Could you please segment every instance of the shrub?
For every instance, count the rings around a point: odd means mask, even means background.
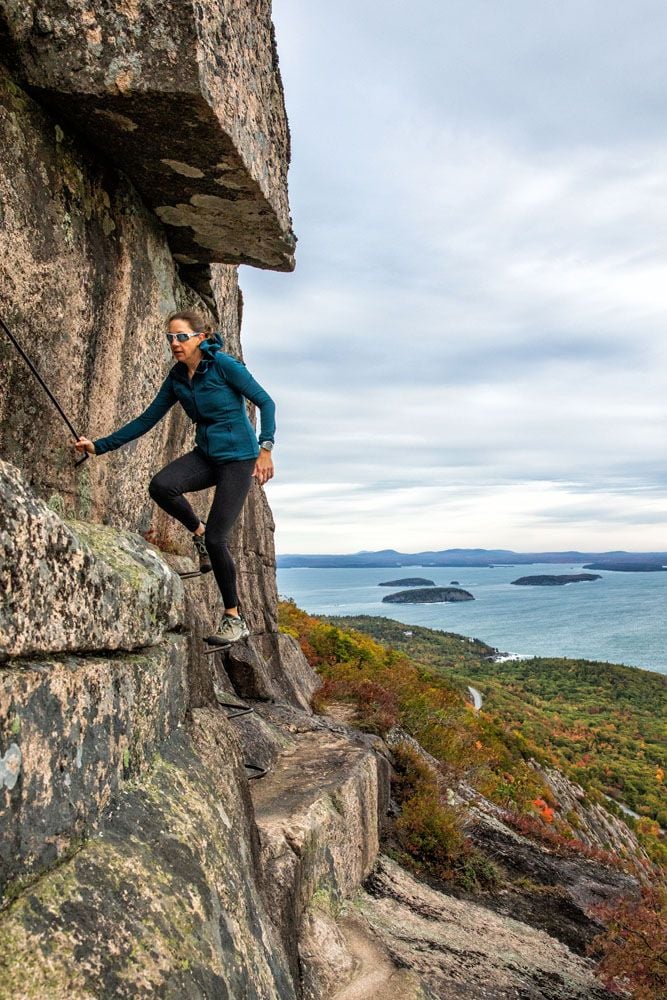
[[[431,789],[418,792],[404,802],[400,815],[396,821],[394,830],[397,841],[409,854],[423,863],[434,874],[446,880],[451,877],[452,861],[458,859],[465,851],[466,841],[454,810],[441,804],[436,790]]]
[[[336,700],[351,702],[355,707],[355,723],[360,729],[384,736],[399,721],[399,714],[397,700],[393,692],[374,682],[362,679],[355,680],[327,678],[317,692],[313,700],[313,709],[318,712],[325,712],[327,704]]]
[[[402,809],[394,824],[393,833],[397,845],[407,856],[410,866],[420,874],[425,874],[467,889],[495,886],[499,880],[498,871],[492,863],[472,847],[463,831],[458,810],[442,802],[437,773],[409,745],[403,744],[395,748],[395,774],[392,785],[396,801]]]
[[[663,882],[643,889],[640,899],[603,904],[595,908],[594,913],[606,926],[605,931],[594,939],[588,951],[600,958],[598,970],[606,985],[613,989],[629,990],[634,1000],[663,1000],[667,994],[667,884]]]

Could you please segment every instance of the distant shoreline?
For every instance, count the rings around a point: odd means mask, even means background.
[[[276,557],[278,568],[369,568],[401,570],[410,567],[429,569],[441,567],[472,568],[491,568],[495,566],[519,566],[537,564],[574,564],[602,570],[627,571],[652,571],[663,570],[667,564],[667,552],[656,551],[646,552],[583,552],[577,551],[517,553],[511,550],[463,549],[446,550],[414,553],[401,553],[395,550],[341,554],[281,554]]]

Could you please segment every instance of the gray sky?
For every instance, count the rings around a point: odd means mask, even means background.
[[[277,401],[276,479],[267,488],[276,519],[278,552],[338,552],[391,547],[406,551],[476,545],[527,549],[667,549],[666,389],[667,375],[667,6],[660,0],[411,0],[338,0],[337,4],[274,0],[274,17],[293,140],[290,194],[298,245],[294,275],[241,269],[245,298],[244,347],[247,364]]]

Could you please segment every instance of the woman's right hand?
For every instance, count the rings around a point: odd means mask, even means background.
[[[92,441],[81,435],[74,444],[75,449],[80,452],[84,452],[91,455],[95,455],[95,447]]]

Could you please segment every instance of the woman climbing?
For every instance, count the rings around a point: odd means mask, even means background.
[[[193,542],[201,573],[213,570],[225,608],[219,631],[211,640],[219,645],[237,641],[249,635],[249,629],[239,610],[235,566],[227,544],[230,530],[240,512],[254,477],[261,486],[274,476],[272,457],[275,427],[275,407],[271,398],[249,373],[244,364],[223,352],[221,337],[210,333],[206,320],[191,309],[170,314],[167,323],[167,337],[175,363],[153,401],[142,414],[108,436],[92,441],[81,435],[74,445],[78,451],[97,456],[113,450],[147,433],[178,401],[196,426],[195,449],[169,464],[154,476],[149,485],[150,496],[164,510],[183,524],[193,535]],[[202,523],[183,494],[202,490],[216,487],[207,523]],[[245,399],[251,400],[260,410],[259,443],[247,415]]]

